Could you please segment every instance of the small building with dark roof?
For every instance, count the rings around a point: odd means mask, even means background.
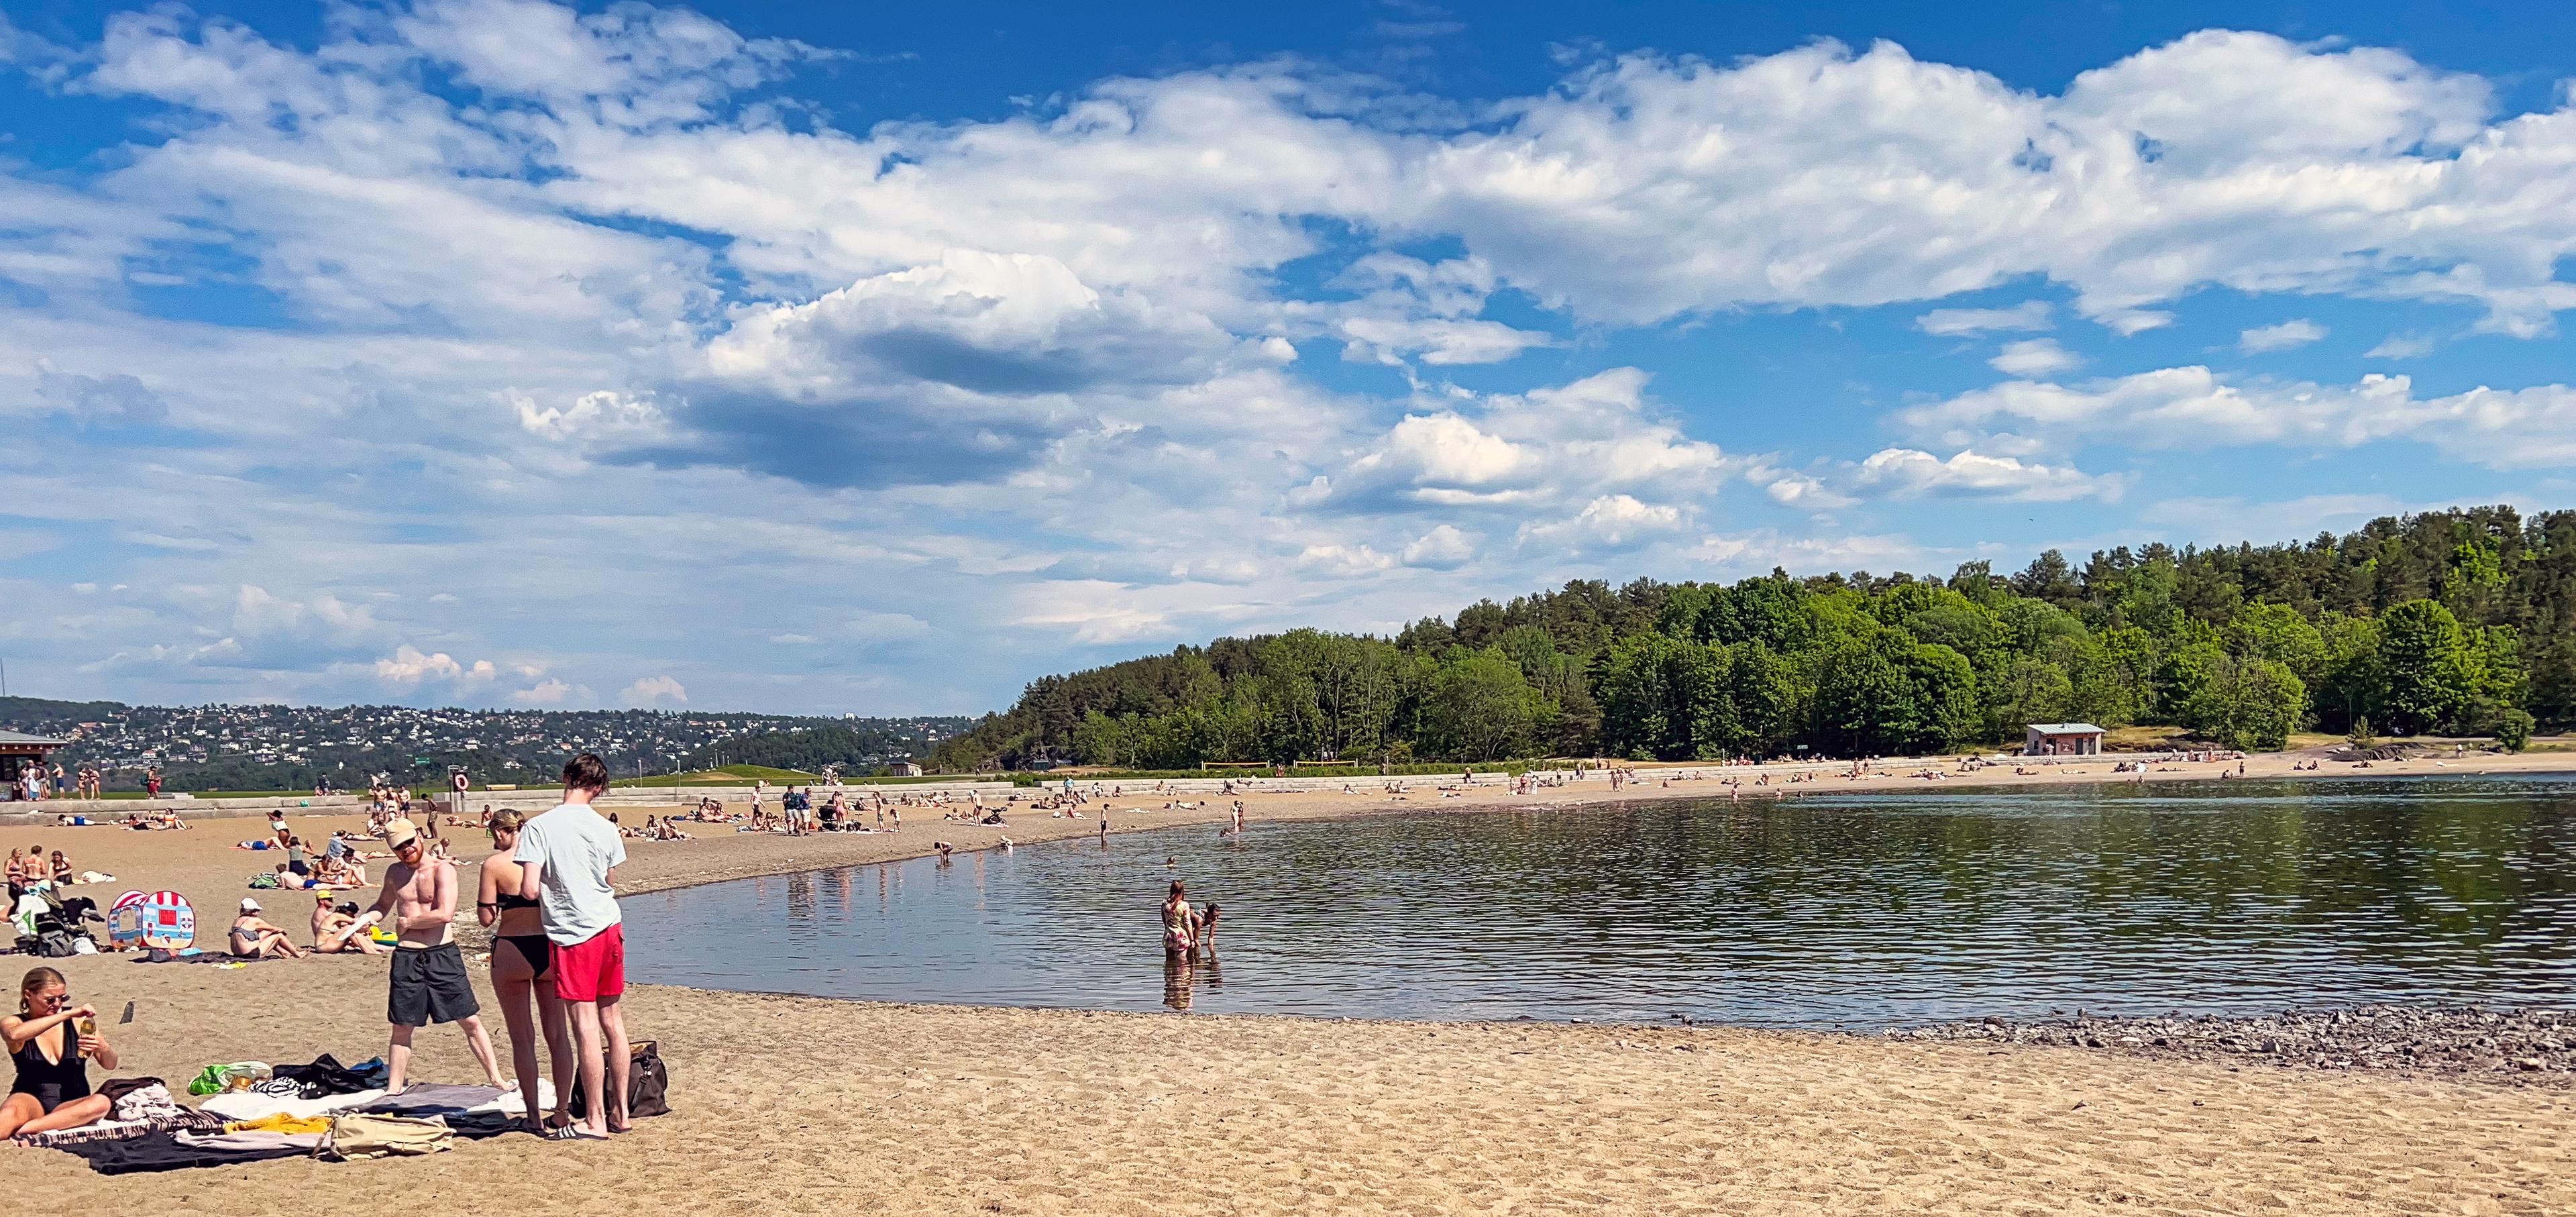
[[[0,729],[0,782],[7,783],[7,790],[0,797],[15,797],[20,776],[29,764],[44,764],[53,752],[68,746],[70,741]]]
[[[2100,754],[2105,733],[2103,728],[2087,723],[2036,723],[2026,725],[2024,756],[2056,756],[2067,755],[2088,756]]]

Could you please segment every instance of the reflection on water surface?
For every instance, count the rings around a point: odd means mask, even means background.
[[[2075,1008],[2134,1013],[2431,1000],[2567,1004],[2576,981],[2567,916],[2576,905],[2576,780],[2516,777],[1821,795],[1758,803],[1709,802],[1255,825],[1238,841],[1209,826],[966,855],[739,881],[627,899],[630,951],[638,980],[879,1000],[1403,1018],[1655,1020],[1674,1014],[1753,1025],[1864,1026]],[[1171,877],[1224,906],[1221,967],[1165,968],[1155,907]]]

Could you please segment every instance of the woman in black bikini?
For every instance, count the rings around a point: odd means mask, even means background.
[[[570,1127],[568,1108],[574,1063],[568,1010],[556,996],[551,982],[552,946],[542,931],[540,900],[518,896],[522,874],[520,865],[512,859],[525,818],[513,808],[494,812],[488,830],[496,852],[481,864],[476,909],[477,921],[492,930],[495,940],[490,956],[492,984],[499,997],[511,1050],[513,1069],[535,1130],[544,1135],[548,1129]],[[535,1025],[542,1020],[544,1042],[554,1066],[555,1111],[541,1125],[534,1116],[538,1093]]]
[[[113,1106],[107,1097],[91,1093],[85,1061],[95,1059],[103,1069],[115,1069],[118,1055],[96,1034],[80,1034],[76,1022],[97,1017],[93,1007],[71,1005],[65,979],[51,967],[36,967],[23,977],[19,1014],[0,1018],[0,1040],[4,1040],[15,1067],[15,1080],[5,1101],[0,1101],[0,1138],[80,1127],[106,1118]]]

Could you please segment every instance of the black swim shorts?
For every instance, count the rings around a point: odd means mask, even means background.
[[[398,948],[393,952],[387,1020],[395,1024],[414,1027],[453,1022],[479,1013],[479,1005],[468,976],[462,953],[453,942],[429,948]]]

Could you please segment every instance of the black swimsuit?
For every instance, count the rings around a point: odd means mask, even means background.
[[[79,1053],[76,1035],[67,1023],[61,1024],[63,1060],[47,1060],[40,1045],[41,1035],[32,1037],[12,1055],[17,1070],[11,1093],[32,1095],[38,1100],[43,1112],[49,1114],[64,1104],[88,1097],[92,1092],[86,1075],[85,1060]]]
[[[552,945],[546,935],[540,934],[500,935],[500,939],[513,945],[532,969],[532,977],[541,979],[550,972],[552,964]],[[503,912],[518,909],[540,907],[540,900],[511,893],[499,893],[496,900],[497,908]]]

